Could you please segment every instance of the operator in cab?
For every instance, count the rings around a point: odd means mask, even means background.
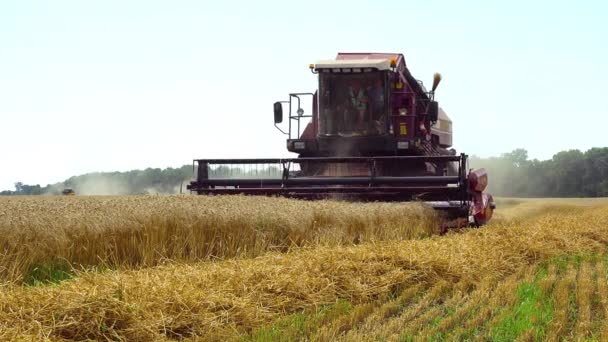
[[[348,125],[347,129],[351,131],[353,135],[361,135],[361,133],[366,134],[366,127],[364,127],[365,118],[368,111],[369,99],[364,87],[361,86],[361,82],[356,79],[352,80],[348,89],[348,108],[344,122]]]
[[[354,136],[386,134],[387,110],[386,106],[387,98],[385,84],[381,75],[377,74],[342,75],[324,74],[321,79],[320,88],[320,108],[321,112],[319,124],[320,135],[327,135]]]
[[[379,78],[372,82],[372,85],[368,88],[367,92],[369,96],[370,102],[370,129],[373,131],[371,132],[380,134],[385,133],[383,128],[384,126],[386,110],[385,107],[385,90],[383,84],[383,80]]]

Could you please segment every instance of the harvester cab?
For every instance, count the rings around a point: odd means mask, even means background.
[[[424,142],[431,141],[438,147],[451,147],[451,121],[434,100],[434,92],[441,79],[439,74],[435,75],[432,91],[427,91],[421,83],[413,78],[406,67],[403,56],[399,54],[339,54],[335,60],[321,61],[309,66],[312,72],[318,75],[318,90],[314,93],[294,93],[289,95],[289,101],[275,102],[275,125],[281,123],[283,118],[283,103],[288,109],[288,122],[286,132],[281,129],[288,137],[287,149],[302,156],[405,155],[426,154],[420,150]],[[305,111],[299,106],[304,96],[312,96],[312,115],[302,115]],[[306,126],[302,125],[301,120],[312,119]]]
[[[438,74],[434,75],[431,90],[427,90],[422,83],[414,78],[407,67],[403,55],[386,53],[339,53],[335,59],[320,61],[309,66],[312,73],[318,75],[318,89],[314,92],[289,94],[288,100],[274,103],[274,123],[278,130],[287,136],[287,150],[299,155],[295,158],[285,159],[196,159],[197,177],[188,187],[191,191],[205,195],[222,194],[273,195],[309,199],[338,198],[362,201],[423,201],[435,208],[445,211],[450,219],[448,226],[482,225],[491,218],[494,207],[492,196],[483,192],[488,184],[485,170],[469,170],[467,156],[452,149],[452,122],[435,100],[435,92],[442,77]],[[302,105],[308,97],[313,107],[305,110]]]

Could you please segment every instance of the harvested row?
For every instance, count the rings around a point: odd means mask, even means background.
[[[177,196],[81,197],[39,197],[0,198],[0,281],[22,281],[35,270],[54,269],[69,270],[73,267],[79,269],[90,267],[105,268],[134,268],[159,265],[168,261],[191,261],[224,259],[234,257],[254,257],[270,251],[286,251],[294,247],[323,245],[328,246],[347,245],[386,240],[399,240],[426,237],[438,231],[439,225],[433,211],[418,204],[398,204],[378,203],[360,204],[332,201],[309,202],[276,198]]]
[[[358,330],[367,331],[380,324],[390,317],[397,315],[405,308],[415,303],[420,299],[419,295],[425,292],[424,287],[419,284],[411,287],[405,290],[395,299],[386,301],[379,300],[379,301],[359,305],[349,314],[344,316],[328,325],[320,327],[318,331],[311,336],[311,340],[321,340],[323,341],[336,340],[341,336],[350,336],[354,333],[350,330],[358,326]]]
[[[487,302],[489,292],[483,293],[480,291],[470,298],[463,304],[459,307],[456,308],[456,312],[440,321],[440,323],[436,326],[427,327],[419,333],[421,339],[432,339],[437,335],[442,334],[446,334],[456,329],[460,328],[460,323],[482,308]]]
[[[600,340],[604,340],[608,339],[608,279],[606,275],[606,268],[607,266],[604,260],[599,261],[601,262],[596,263],[596,274],[598,301],[597,305],[598,309],[598,316],[603,320],[598,320],[599,322],[598,327],[599,333],[597,334],[600,338]]]
[[[434,305],[424,312],[419,314],[411,320],[405,315],[391,319],[381,331],[380,336],[386,336],[387,340],[392,341],[402,340],[404,338],[419,338],[418,334],[422,328],[430,325],[435,319],[442,318],[448,308],[460,305],[468,299],[460,292],[456,291],[451,296],[447,295],[443,296],[437,295],[433,296]],[[395,329],[387,329],[392,326]]]
[[[521,281],[530,282],[527,275],[510,277],[524,270],[556,257],[584,253],[604,253],[608,244],[608,212],[604,206],[569,212],[551,212],[520,225],[497,225],[464,233],[403,242],[387,242],[367,243],[349,247],[316,246],[286,253],[267,254],[257,258],[228,260],[223,262],[167,265],[135,271],[108,272],[103,274],[85,273],[74,279],[53,287],[6,287],[0,294],[0,317],[6,328],[0,331],[0,339],[8,340],[25,335],[39,338],[153,340],[197,336],[210,340],[238,339],[291,314],[314,311],[324,306],[346,301],[354,307],[374,308],[365,304],[387,299],[389,294],[400,294],[416,285],[424,289],[420,303],[416,300],[393,312],[417,318],[455,294],[454,284],[465,284],[472,291],[488,285],[498,287],[486,303],[477,314],[465,315],[462,331],[455,330],[454,334],[471,337],[471,327],[483,327],[489,332],[502,322],[506,311],[497,309],[502,306],[513,307],[518,299],[517,294]],[[352,316],[355,326],[349,329],[354,336],[363,316]],[[391,335],[396,331],[380,330],[378,334]],[[381,316],[376,321],[382,324],[390,316]],[[572,284],[577,279],[575,271],[569,278]],[[453,304],[457,306],[467,304],[456,299]]]
[[[486,305],[494,289],[492,287],[482,286],[470,294],[464,297],[465,302],[452,308],[446,308],[444,310],[448,311],[452,309],[452,313],[447,315],[435,326],[426,326],[419,334],[419,338],[422,340],[431,340],[436,339],[437,335],[443,335],[460,327],[464,321],[471,317],[476,312]]]
[[[483,305],[476,314],[461,322],[457,328],[452,331],[441,331],[446,334],[449,341],[456,340],[469,340],[475,337],[487,337],[492,327],[494,326],[503,318],[507,308],[511,307],[517,302],[517,289],[522,281],[530,281],[534,276],[535,267],[524,267],[495,286],[489,285],[479,288],[479,292],[488,294],[482,296],[482,301]],[[486,295],[490,299],[486,301],[483,299]]]
[[[399,332],[401,327],[407,322],[411,321],[421,314],[427,311],[434,304],[439,300],[443,298],[447,291],[451,289],[451,284],[444,281],[443,280],[429,290],[420,301],[412,304],[397,316],[389,317],[386,321],[371,325],[369,324],[358,329],[352,330],[345,336],[345,340],[351,341],[364,340],[366,337],[372,339],[381,336],[385,336],[390,333]]]
[[[596,290],[595,287],[595,283],[593,277],[593,265],[589,262],[583,262],[578,273],[576,285],[576,294],[575,292],[577,308],[577,317],[574,329],[574,335],[578,338],[587,339],[591,337],[592,311],[591,305],[592,298]]]
[[[547,277],[541,280],[540,283],[541,290],[543,291],[544,296],[548,297],[552,295],[559,273],[558,267],[555,263],[551,263],[548,267],[547,273]]]
[[[550,327],[547,335],[549,340],[554,341],[559,340],[568,331],[569,319],[569,312],[575,309],[571,307],[570,298],[570,294],[573,288],[576,277],[576,269],[574,264],[569,264],[565,276],[557,283],[554,294],[555,303],[554,314],[554,319]]]

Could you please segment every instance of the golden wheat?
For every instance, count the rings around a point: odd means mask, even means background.
[[[501,320],[503,313],[498,306],[513,306],[520,282],[533,280],[536,266],[555,257],[585,253],[604,253],[608,244],[608,212],[606,206],[548,208],[523,220],[502,218],[486,228],[448,236],[406,241],[380,241],[395,233],[379,233],[392,227],[383,221],[386,214],[403,237],[413,229],[410,224],[426,225],[423,208],[380,204],[360,205],[330,202],[315,203],[272,199],[196,199],[176,197],[132,198],[139,206],[111,198],[79,199],[87,202],[88,214],[104,213],[92,219],[73,208],[81,205],[75,198],[49,205],[32,199],[33,207],[46,208],[57,214],[37,213],[18,208],[19,216],[3,209],[2,227],[23,227],[27,232],[6,232],[19,241],[4,240],[5,246],[13,246],[4,265],[29,265],[33,261],[28,252],[44,261],[58,253],[74,263],[91,258],[104,251],[116,251],[116,266],[139,266],[133,270],[86,271],[58,285],[29,287],[6,283],[0,291],[0,340],[28,339],[113,340],[156,340],[200,337],[207,341],[239,339],[288,315],[313,311],[323,306],[345,300],[364,309],[350,321],[358,326],[345,329],[339,327],[326,335],[332,338],[367,337],[363,332],[372,332],[380,337],[395,336],[408,318],[422,317],[435,305],[453,296],[456,307],[462,303],[455,294],[457,288],[467,289],[462,295],[484,288],[495,289],[484,308],[463,323],[465,329],[474,325],[487,329],[478,336],[486,339],[490,327]],[[387,294],[404,294],[402,300],[407,303],[415,286],[422,299],[393,312],[396,317],[370,315],[366,304],[387,301]],[[191,234],[198,243],[215,241],[194,230],[204,227],[221,227],[230,231],[216,233],[221,242],[191,258],[183,245]],[[257,250],[260,239],[242,254],[235,253],[244,242],[261,233],[270,235]],[[201,261],[222,253],[244,257],[215,262]],[[568,273],[565,289],[570,289],[576,279],[576,269]],[[38,233],[33,227],[49,227],[61,235],[58,239],[48,232]],[[64,240],[76,241],[92,248],[93,252],[66,244]],[[281,248],[270,248],[275,238],[291,250],[280,254]],[[302,211],[322,212],[327,206],[332,210],[324,216],[298,213]],[[366,317],[385,326],[365,326]],[[227,208],[233,208],[239,220],[233,221]],[[139,229],[140,235],[126,234],[126,229]],[[153,252],[130,250],[152,246]],[[465,336],[466,331],[458,330],[451,337]],[[527,330],[519,337],[528,339],[533,333]],[[294,239],[293,231],[301,232],[302,240]],[[171,212],[177,219],[160,218]],[[242,231],[247,238],[232,236]],[[121,245],[107,247],[109,240]],[[281,205],[289,214],[279,214]],[[115,212],[107,208],[110,204],[116,205]],[[15,274],[23,268],[12,266]],[[19,244],[26,246],[22,252],[17,248]],[[153,229],[163,227],[162,234]]]
[[[419,204],[398,204],[378,203],[360,204],[332,201],[311,202],[272,198],[258,198],[235,196],[141,196],[119,197],[40,197],[0,198],[0,280],[18,281],[34,268],[49,263],[63,262],[79,269],[93,266],[133,268],[159,265],[167,261],[195,261],[209,259],[223,259],[236,256],[251,257],[270,251],[286,251],[294,247],[325,245],[346,245],[385,240],[398,240],[426,237],[438,231],[439,225],[433,212]]]

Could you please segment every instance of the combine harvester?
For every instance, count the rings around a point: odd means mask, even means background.
[[[484,225],[491,217],[494,207],[492,196],[484,192],[487,185],[487,175],[484,169],[468,170],[467,154],[458,155],[452,148],[452,122],[433,97],[441,78],[440,74],[435,74],[430,92],[410,74],[402,54],[378,53],[339,53],[335,60],[322,61],[309,65],[311,72],[318,75],[318,90],[314,93],[289,93],[289,100],[274,103],[274,124],[287,138],[287,150],[299,154],[296,159],[194,159],[197,171],[196,180],[188,185],[187,189],[202,195],[236,194],[278,196],[305,199],[339,198],[356,201],[420,201],[445,212],[448,219],[442,228]],[[311,114],[306,114],[302,105],[307,96],[312,105]],[[283,120],[284,106],[288,109],[286,131],[278,126]]]

